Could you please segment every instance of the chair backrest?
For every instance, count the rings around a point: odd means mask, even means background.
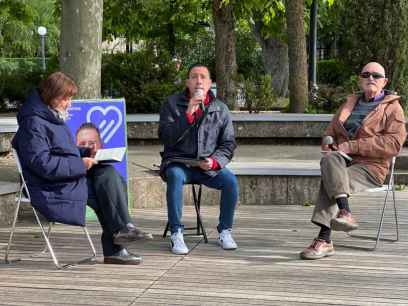
[[[389,168],[388,177],[388,181],[387,181],[380,187],[376,187],[367,189],[366,191],[371,192],[389,191],[393,190],[394,186],[394,173],[396,158],[396,156],[392,158],[391,163]]]
[[[25,180],[23,174],[23,172],[21,164],[17,151],[13,148],[12,147],[12,152],[14,157],[16,161],[17,168],[20,176],[21,182],[20,195],[25,197],[26,199],[26,200],[30,201],[30,196],[28,188]]]

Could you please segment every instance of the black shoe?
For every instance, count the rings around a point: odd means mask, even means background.
[[[125,249],[125,248],[111,256],[105,256],[104,259],[104,264],[111,264],[130,265],[139,265],[142,261],[142,256],[130,253]]]
[[[150,233],[144,232],[136,228],[127,228],[123,230],[122,230],[115,234],[114,235],[114,244],[120,245],[132,242],[138,240],[153,240],[153,235]]]

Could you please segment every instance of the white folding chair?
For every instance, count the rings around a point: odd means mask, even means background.
[[[44,239],[46,243],[46,247],[43,253],[47,248],[57,269],[62,269],[72,265],[77,264],[88,262],[92,262],[96,261],[96,251],[86,226],[81,226],[86,236],[90,246],[92,252],[92,256],[80,260],[74,263],[70,263],[62,265],[58,262],[54,251],[49,239],[53,223],[54,222],[49,223],[48,232],[46,233],[40,219],[38,214],[35,208],[31,205],[36,220],[41,230]],[[10,264],[10,260],[8,258],[14,234],[19,211],[20,205],[22,203],[31,203],[30,194],[25,180],[23,174],[21,165],[20,160],[16,151],[12,148],[13,155],[14,155],[21,180],[21,186],[18,194],[16,197],[16,207],[7,247],[5,254],[5,262]]]
[[[385,196],[382,210],[377,232],[375,245],[372,249],[373,251],[376,250],[378,243],[380,239],[381,234],[387,203],[389,193],[392,192],[392,196],[394,212],[395,223],[396,235],[396,239],[383,239],[385,240],[395,242],[399,240],[399,228],[397,208],[396,204],[395,191],[395,178],[394,176],[396,157],[393,157],[391,162],[389,174],[388,183],[384,184],[383,186],[366,190],[364,191],[371,192],[385,192]],[[360,238],[364,237],[354,235],[350,233],[350,236]]]

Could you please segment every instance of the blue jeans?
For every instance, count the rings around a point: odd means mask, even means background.
[[[221,190],[219,223],[217,227],[218,232],[221,232],[222,230],[232,228],[235,207],[238,199],[238,184],[235,175],[229,170],[225,168],[219,171],[215,177],[208,176],[205,172],[197,168],[191,168],[179,163],[174,163],[169,165],[165,172],[167,186],[166,199],[167,197],[168,219],[171,233],[177,232],[179,228],[183,229],[183,225],[181,223],[183,204],[183,184],[202,184],[210,188]]]

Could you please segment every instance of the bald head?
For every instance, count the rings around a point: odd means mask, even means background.
[[[385,71],[384,67],[380,64],[376,62],[370,62],[364,66],[361,72],[361,73],[366,72],[374,72],[374,71],[379,73],[385,76]]]
[[[361,89],[364,93],[366,100],[368,101],[379,95],[380,95],[388,80],[385,76],[385,71],[384,67],[380,64],[376,62],[371,62],[366,64],[361,71],[359,78],[359,84]]]

